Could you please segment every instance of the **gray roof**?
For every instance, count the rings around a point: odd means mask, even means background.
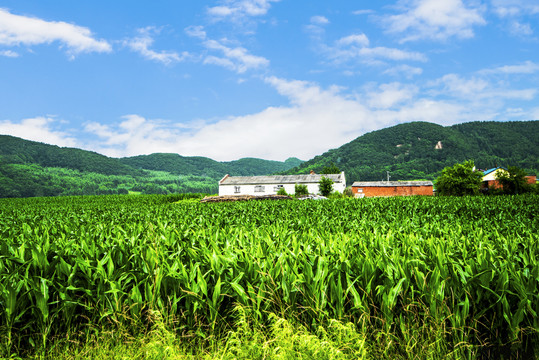
[[[433,186],[432,181],[377,181],[372,182],[355,182],[351,185],[354,187],[385,187],[406,186]]]
[[[221,185],[247,185],[270,184],[294,184],[317,183],[324,177],[332,179],[336,183],[345,181],[343,174],[314,174],[292,175],[281,175],[259,176],[226,176],[218,183]]]

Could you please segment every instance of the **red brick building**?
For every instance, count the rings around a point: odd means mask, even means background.
[[[431,196],[434,195],[433,188],[433,183],[430,181],[380,181],[376,182],[354,182],[352,185],[352,191],[355,198],[370,197],[381,197],[400,196],[423,195]]]

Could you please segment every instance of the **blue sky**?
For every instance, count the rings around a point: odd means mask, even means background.
[[[205,156],[222,161],[248,157],[281,160],[294,156],[305,160],[342,145],[367,132],[410,121],[428,121],[443,125],[480,120],[506,121],[539,119],[539,0],[412,0],[386,1],[252,0],[181,1],[173,0],[140,1],[0,0],[0,133],[53,144],[80,148],[118,157],[169,151],[187,156]]]

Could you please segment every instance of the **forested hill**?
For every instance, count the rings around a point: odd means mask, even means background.
[[[346,173],[348,183],[359,180],[366,181],[375,181],[385,179],[388,170],[392,180],[433,179],[438,176],[443,168],[469,159],[473,159],[478,168],[486,169],[496,166],[518,166],[532,173],[539,173],[539,121],[520,121],[518,122],[471,122],[446,127],[426,122],[415,122],[397,125],[392,127],[368,133],[338,148],[334,149],[303,163],[298,167],[289,170],[285,173],[306,173],[312,170],[320,173],[324,167],[334,164]]]
[[[300,165],[302,161],[296,158],[290,158],[283,162],[266,160],[254,158],[243,158],[238,160],[227,162],[220,162],[204,157],[185,157],[178,154],[166,153],[155,153],[155,154],[121,158],[121,162],[134,168],[161,171],[166,171],[181,175],[185,175],[208,176],[216,179],[220,179],[226,174],[232,174],[236,176],[246,176],[271,174],[284,171]]]
[[[301,164],[302,160],[291,158],[284,162],[247,158],[229,162],[219,162],[205,157],[184,157],[177,154],[156,154],[116,159],[93,152],[74,148],[64,148],[4,135],[0,135],[0,197],[16,197],[105,194],[123,194],[131,192],[152,193],[200,192],[217,193],[218,180],[228,173],[234,175],[263,175],[281,172]]]
[[[0,163],[5,164],[33,164],[45,167],[51,167],[64,168],[87,172],[93,172],[108,175],[141,175],[141,172],[129,166],[125,165],[117,159],[107,157],[97,153],[74,148],[67,148],[30,141],[15,137],[4,135],[0,135]]]

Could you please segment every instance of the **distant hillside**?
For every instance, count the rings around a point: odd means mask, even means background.
[[[11,136],[4,135],[0,135],[0,159],[3,164],[33,164],[45,167],[54,167],[65,168],[87,172],[93,172],[108,175],[130,175],[134,176],[141,175],[142,173],[122,163],[117,159],[111,158],[105,156],[94,152],[82,150],[75,148],[60,147],[27,140]]]
[[[144,155],[122,158],[119,160],[124,164],[136,168],[150,170],[165,171],[180,175],[188,175],[205,176],[217,179],[221,179],[227,173],[235,176],[260,175],[271,174],[284,171],[300,165],[302,161],[295,158],[288,159],[284,162],[265,160],[253,158],[245,158],[228,162],[220,162],[204,157],[185,157],[178,154],[166,153],[157,153],[149,155]]]
[[[228,173],[232,175],[265,175],[284,171],[301,164],[301,160],[292,158],[282,162],[250,158],[227,162],[220,162],[204,157],[184,157],[177,154],[156,154],[118,159],[108,157],[93,152],[72,148],[65,148],[22,139],[10,136],[0,135],[0,197],[18,197],[101,194],[122,194],[131,192],[150,193],[160,193],[193,192],[216,193],[218,180]]]
[[[387,170],[393,180],[435,179],[444,167],[470,159],[474,160],[477,168],[490,168],[496,166],[517,166],[535,173],[539,172],[539,121],[524,121],[522,122],[470,122],[447,127],[425,122],[415,122],[403,124],[365,134],[349,143],[332,150],[303,163],[297,167],[289,170],[285,173],[306,173],[312,170],[320,173],[324,167],[333,163],[346,173],[348,183],[360,180],[370,181],[386,179]]]

